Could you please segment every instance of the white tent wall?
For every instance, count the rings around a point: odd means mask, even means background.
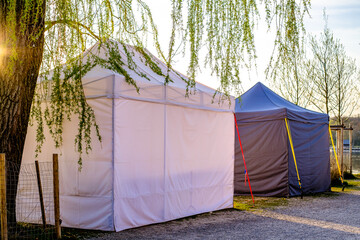
[[[233,207],[233,170],[234,166],[233,157],[234,152],[233,148],[234,142],[233,119],[232,113],[226,113],[192,109],[176,106],[166,106],[166,119],[165,182],[165,194],[166,198],[165,213],[165,219],[168,220],[209,211]]]
[[[102,144],[93,135],[93,151],[84,157],[82,171],[78,171],[78,155],[74,149],[74,139],[77,129],[77,120],[65,121],[64,128],[64,143],[61,149],[55,149],[50,134],[46,131],[46,141],[39,157],[39,161],[50,161],[54,152],[60,153],[59,159],[60,177],[60,199],[62,226],[80,228],[118,231],[129,228],[166,221],[200,213],[233,207],[233,164],[234,146],[233,116],[231,112],[219,112],[141,101],[122,99],[89,99],[88,102],[94,110],[102,137]],[[35,126],[29,126],[23,158],[23,164],[34,162],[35,140]],[[20,201],[26,202],[26,192],[18,190],[18,209],[24,208]],[[33,221],[42,217],[34,214]],[[112,160],[114,152],[114,167]],[[114,132],[114,145],[112,142]]]
[[[132,100],[120,100],[115,100],[115,137],[114,182],[114,208],[115,226],[117,231],[128,228],[154,223],[161,222],[163,213],[164,194],[164,105]]]
[[[170,220],[200,213],[233,207],[233,146],[234,142],[233,119],[232,113],[192,109],[184,107],[121,99],[115,101],[115,130],[114,203],[115,227],[117,231],[133,227]]]
[[[97,123],[99,124],[100,133],[102,137],[102,141],[100,144],[93,130],[92,139],[93,149],[89,155],[85,155],[81,171],[78,170],[78,165],[77,161],[79,157],[78,153],[74,150],[74,140],[77,133],[78,121],[73,120],[64,126],[64,142],[61,150],[62,158],[59,158],[60,180],[60,197],[61,217],[63,220],[63,226],[91,229],[113,230],[113,173],[112,154],[113,150],[112,143],[112,99],[98,99],[94,100],[88,99],[87,102],[94,109]]]

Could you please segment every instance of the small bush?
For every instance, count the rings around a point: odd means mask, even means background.
[[[331,182],[331,186],[341,186],[342,184],[341,182],[339,170],[336,161],[335,157],[332,153],[330,156],[330,168]],[[344,159],[343,157],[344,164],[343,162],[344,172],[344,179],[355,179],[356,177],[348,172],[348,167],[347,160],[348,158],[346,154],[344,154]],[[341,163],[339,162],[340,167],[341,167]],[[340,161],[339,158],[338,160]]]
[[[330,168],[331,182],[331,186],[342,186],[338,166],[337,167],[335,156],[332,154],[331,153],[330,160]],[[348,162],[348,156],[345,152],[343,160],[344,161],[343,165],[344,169],[344,179],[356,179],[358,178],[354,175],[349,173]],[[339,161],[339,165],[341,164]],[[344,184],[346,183],[345,181]]]
[[[339,170],[338,168],[335,157],[332,154],[330,157],[330,170],[331,182],[333,186],[333,182],[336,183],[338,181],[340,181],[340,185],[341,183]],[[345,165],[344,166],[345,168]]]
[[[357,177],[352,174],[348,172],[344,172],[344,179],[357,179]]]

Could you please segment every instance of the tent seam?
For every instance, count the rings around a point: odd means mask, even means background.
[[[161,220],[165,220],[166,219],[165,214],[166,216],[166,143],[167,125],[167,106],[168,105],[164,104],[164,172],[163,170],[164,178],[163,182],[164,184],[164,191],[163,196],[164,200],[163,205],[163,219]],[[167,95],[167,87],[168,86],[164,85],[164,99],[166,103]]]
[[[124,96],[118,95],[115,97],[114,95],[114,98],[119,99],[123,99],[137,101],[152,103],[158,104],[162,104],[167,105],[176,106],[193,109],[209,111],[216,112],[224,112],[228,113],[229,112],[233,113],[233,109],[226,110],[228,109],[205,107],[207,106],[193,105],[189,105],[167,100],[154,100],[143,98]],[[111,94],[110,96],[105,94],[101,95],[90,97],[85,98],[91,100],[95,99],[104,98],[110,99],[112,98]]]
[[[115,178],[114,169],[115,163],[114,165],[115,155],[115,100],[116,99],[112,98],[112,193],[111,197],[112,207],[112,226],[114,230],[116,229],[115,225],[115,221],[114,196]],[[115,82],[115,74],[113,76],[112,93],[114,96]]]

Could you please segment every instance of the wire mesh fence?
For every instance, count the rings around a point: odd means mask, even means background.
[[[5,230],[3,225],[1,231],[2,239],[6,234],[8,239],[56,239],[55,214],[54,193],[53,162],[42,162],[30,164],[22,164],[21,167],[17,164],[10,162],[6,162],[5,168],[6,176],[6,214],[1,210],[1,219],[2,225],[6,218],[7,226]],[[0,190],[2,202],[4,197]],[[3,204],[0,209],[3,210]],[[3,171],[0,171],[0,176]]]
[[[20,170],[19,181],[17,188],[16,207],[16,216],[17,222],[15,232],[24,238],[28,235],[30,237],[36,236],[37,238],[50,239],[54,237],[55,230],[54,223],[54,203],[52,162],[39,162],[39,171],[41,186],[41,190],[39,189],[38,178],[35,164],[23,164]],[[42,201],[40,196],[40,192],[42,192]],[[43,208],[44,212],[41,212]]]

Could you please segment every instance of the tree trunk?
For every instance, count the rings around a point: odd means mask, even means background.
[[[7,50],[0,55],[0,111],[1,115],[0,120],[0,152],[6,154],[7,166],[7,197],[8,219],[9,227],[16,225],[16,196],[19,173],[31,106],[40,67],[42,60],[44,41],[45,5],[45,1],[39,0],[33,0],[32,6],[26,6],[24,0],[16,0],[15,13],[9,10],[9,1],[1,1],[0,6],[0,46]],[[23,16],[25,12],[29,18],[24,20]]]

